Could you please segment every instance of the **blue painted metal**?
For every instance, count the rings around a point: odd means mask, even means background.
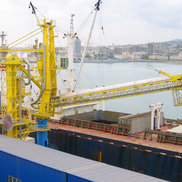
[[[55,138],[60,138],[54,144],[58,146],[59,150],[68,151],[75,155],[99,161],[99,152],[102,152],[102,161],[105,163],[116,166],[135,171],[146,174],[163,179],[171,181],[182,182],[182,153],[175,152],[161,149],[157,148],[148,147],[131,143],[124,142],[90,135],[74,132],[63,130],[52,130],[49,134],[50,136],[55,135]],[[70,141],[69,149],[65,141]],[[67,139],[71,136],[71,140]],[[49,142],[53,142],[50,139]],[[180,158],[176,158],[177,155]],[[60,141],[63,139],[64,141]]]
[[[91,182],[90,180],[86,179],[67,173],[63,172],[41,165],[37,163],[32,162],[4,152],[0,151],[0,181],[3,182],[7,182],[8,180],[8,176],[11,176],[26,182],[52,182],[50,181],[57,182]]]
[[[8,176],[11,176],[24,182],[74,182],[80,182],[101,181],[110,182],[114,180],[119,182],[124,178],[126,182],[137,181],[144,181],[148,182],[155,181],[163,181],[149,176],[143,175],[130,171],[124,169],[118,168],[101,163],[82,158],[62,152],[54,150],[37,145],[30,143],[25,142],[12,138],[6,136],[0,135],[0,182],[8,182]]]
[[[55,182],[59,182],[61,181],[66,182],[66,173],[38,164],[18,157],[4,152],[0,151],[0,181],[3,182],[7,182],[8,180],[8,176],[12,176],[18,179],[21,179],[22,182],[38,182],[42,181],[47,182],[53,181]]]
[[[48,132],[46,131],[39,131],[41,132],[37,132],[37,144],[47,147],[48,143]],[[40,128],[46,128],[47,126],[47,119],[42,119],[44,120],[40,119],[37,119],[37,127]]]
[[[157,109],[155,109],[154,113],[154,117],[153,130],[155,130],[156,123],[157,115]]]
[[[74,175],[70,174],[68,174],[68,177],[67,182],[93,182],[89,180],[88,179],[84,179]]]

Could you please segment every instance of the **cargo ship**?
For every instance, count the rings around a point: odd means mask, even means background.
[[[162,104],[151,105],[151,110],[147,112],[134,115],[126,113],[120,113],[94,109],[95,103],[108,100],[141,95],[171,90],[173,91],[175,99],[175,105],[181,105],[181,99],[179,92],[182,86],[182,75],[173,75],[160,71],[164,76],[160,77],[126,83],[91,89],[75,91],[75,87],[82,67],[80,67],[75,84],[73,84],[73,41],[75,37],[73,26],[73,15],[71,15],[71,24],[70,32],[64,35],[68,38],[68,59],[60,59],[60,67],[57,67],[56,63],[54,41],[55,34],[54,33],[55,22],[52,20],[39,20],[36,13],[36,8],[30,1],[30,8],[32,8],[32,13],[36,15],[38,28],[24,36],[9,44],[1,47],[0,52],[9,54],[1,60],[1,119],[0,123],[2,135],[0,135],[0,181],[70,181],[130,181],[134,180],[145,181],[161,181],[165,180],[176,181],[182,181],[182,151],[181,149],[182,139],[180,131],[181,125],[180,121],[173,121],[165,119],[161,110]],[[13,49],[13,47],[39,33],[43,33],[43,43],[38,44],[38,42],[30,48],[26,49]],[[57,73],[63,69],[67,69],[68,77],[66,92],[58,94],[57,81]],[[98,0],[94,7],[95,12],[91,29],[87,43],[88,46],[96,16],[100,8],[101,0]],[[29,61],[23,58],[18,57],[14,52],[24,52],[31,53],[34,58]],[[87,47],[86,45],[81,61],[82,66]],[[37,145],[29,143],[35,140],[32,138],[27,138],[31,136],[35,138]],[[38,91],[38,94],[32,94],[35,87]]]

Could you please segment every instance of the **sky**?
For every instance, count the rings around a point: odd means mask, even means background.
[[[116,44],[114,45],[133,44],[140,44],[152,42],[159,42],[177,39],[182,39],[182,0],[102,0],[101,10],[98,12],[95,24],[94,31],[92,35],[91,44],[96,45],[109,45]],[[32,0],[32,2],[37,8],[37,14],[39,18],[45,17],[49,19],[54,19],[56,22],[55,32],[60,36],[56,39],[56,44],[62,46],[66,44],[63,38],[63,34],[69,31],[69,26],[70,16],[73,12],[75,14],[74,21],[74,27],[83,45],[87,38],[92,21],[94,12],[90,14],[92,11],[97,0]],[[0,31],[4,30],[7,34],[7,41],[10,42],[35,29],[36,29],[36,19],[29,8],[28,8],[30,0],[1,0],[0,13]]]

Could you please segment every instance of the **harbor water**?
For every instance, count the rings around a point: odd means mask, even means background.
[[[99,87],[116,84],[129,82],[132,81],[141,80],[150,78],[163,76],[156,70],[161,70],[170,74],[176,75],[177,74],[182,74],[182,62],[166,62],[162,61],[158,62],[132,62],[126,61],[114,63],[109,61],[108,63],[85,63],[81,72],[76,89],[77,90],[85,89],[90,88]],[[109,101],[105,101],[105,109],[113,111],[131,113],[133,114],[141,112],[149,111],[149,105],[152,104],[162,103],[164,105],[163,110],[166,118],[177,119],[182,119],[182,106],[174,107],[173,101],[172,91],[164,92],[144,95],[140,96],[136,96],[127,98],[116,99]],[[74,65],[75,69],[75,74],[79,68],[80,64],[76,62]],[[63,88],[62,84],[58,85]],[[62,76],[64,78],[64,72]]]

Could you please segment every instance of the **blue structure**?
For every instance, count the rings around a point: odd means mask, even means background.
[[[157,113],[157,109],[155,109],[154,112],[154,119],[153,130],[155,130],[156,123]]]
[[[105,182],[118,181],[125,181],[129,182],[134,181],[157,182],[164,181],[159,179],[127,170],[112,166],[102,163],[86,159],[62,152],[27,142],[22,141],[2,135],[0,135],[0,182],[12,182],[16,181],[21,182],[78,182],[101,181]]]
[[[68,153],[86,158],[93,160],[101,161],[110,165],[111,165],[138,172],[158,178],[163,179],[169,181],[182,182],[182,153],[166,150],[158,148],[149,147],[142,145],[121,141],[96,136],[92,135],[86,134],[70,131],[58,129],[54,129],[49,132],[49,143],[55,146],[60,150]],[[103,155],[100,157],[100,153]]]
[[[39,131],[41,132],[37,132],[37,144],[47,147],[48,143],[48,132],[46,131]],[[37,120],[37,124],[38,128],[46,128],[47,126],[47,119],[41,120],[43,119],[35,119]]]

